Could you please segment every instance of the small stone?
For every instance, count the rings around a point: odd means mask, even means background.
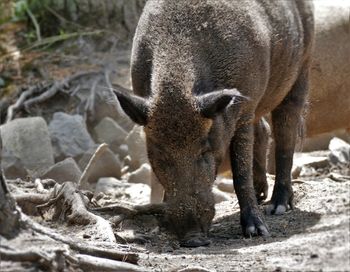
[[[149,163],[148,158],[147,152],[146,145],[145,135],[142,127],[136,125],[131,131],[128,135],[126,139],[126,143],[128,146],[129,153],[131,160],[131,169],[134,170],[138,169],[141,165],[145,163]]]
[[[215,183],[220,190],[225,192],[232,193],[234,192],[233,184],[233,180],[231,179],[226,178],[218,177]]]
[[[149,185],[150,185],[151,181],[151,166],[147,163],[143,163],[140,168],[129,174],[128,179],[127,179],[129,183],[143,183]]]
[[[312,167],[316,169],[321,168],[323,168],[329,166],[329,161],[328,157],[323,155],[319,156],[312,155],[314,154],[312,153],[296,153],[294,157],[294,159],[293,163],[294,163],[293,167],[295,168],[299,166],[300,167]]]
[[[333,164],[339,164],[337,163],[345,164],[350,163],[350,144],[336,137],[335,137],[330,141],[329,148],[331,152],[329,156],[330,160]]]
[[[51,167],[43,174],[41,178],[47,178],[52,179],[59,183],[62,183],[67,181],[78,182],[82,174],[82,172],[73,158],[68,158],[64,160],[57,163]]]
[[[313,258],[318,258],[319,257],[318,254],[312,254],[311,253],[310,258],[315,259]]]
[[[214,195],[214,199],[216,204],[221,202],[230,200],[232,199],[227,193],[223,192],[217,188],[215,187],[213,187],[212,191]]]
[[[3,146],[8,155],[12,155],[19,160],[28,173],[34,177],[36,177],[43,173],[48,168],[54,164],[53,150],[52,148],[47,125],[45,121],[42,117],[32,117],[28,118],[22,118],[16,119],[0,127],[3,142]],[[6,164],[5,160],[3,163]]]

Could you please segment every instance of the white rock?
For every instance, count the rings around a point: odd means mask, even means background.
[[[219,190],[230,193],[234,193],[233,182],[233,180],[231,179],[225,178],[218,176],[215,182],[215,183]]]
[[[87,180],[87,185],[93,185],[102,177],[110,177],[121,178],[121,163],[117,155],[116,155],[107,147],[100,155],[98,159],[90,170],[90,174]],[[98,146],[96,146],[85,153],[80,159],[78,165],[83,172],[92,156],[95,152]],[[82,186],[86,186],[83,183]],[[88,188],[89,186],[85,187]]]
[[[329,149],[331,152],[330,156],[329,156],[332,163],[336,164],[338,163],[347,164],[345,163],[350,163],[350,144],[336,137],[331,140],[329,145]]]
[[[322,168],[327,167],[329,164],[329,160],[327,155],[322,153],[320,154],[312,152],[310,153],[295,153],[293,161],[294,167],[305,167]]]
[[[214,199],[216,204],[224,201],[231,200],[232,200],[231,196],[215,187],[213,187],[212,191],[214,195]]]
[[[138,169],[141,165],[145,163],[149,163],[147,153],[145,135],[142,127],[136,125],[128,135],[126,139],[126,143],[128,146],[129,154],[131,158],[131,169]]]
[[[51,142],[47,125],[45,121],[42,117],[33,117],[29,118],[22,118],[16,119],[0,127],[4,149],[15,157],[19,159],[24,168],[27,169],[29,174],[36,177],[44,172],[48,168],[54,164],[53,150],[51,144]]]
[[[147,163],[145,163],[141,165],[141,167],[128,175],[128,179],[127,179],[129,183],[141,183],[145,184],[150,185],[151,177],[151,166]]]
[[[82,116],[78,115],[70,115],[63,112],[56,112],[53,116],[53,118],[49,125],[49,130],[56,160],[61,160],[67,157],[75,157],[81,155],[88,150],[93,146],[94,146],[94,142],[91,137],[87,130]]]
[[[41,178],[46,179],[44,178],[52,179],[59,183],[62,183],[66,181],[78,182],[80,178],[82,173],[76,162],[72,158],[68,158],[64,160],[57,163],[51,167],[43,174]]]

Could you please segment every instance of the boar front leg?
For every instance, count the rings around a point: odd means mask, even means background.
[[[241,223],[243,232],[245,236],[259,235],[268,236],[269,234],[262,215],[259,209],[254,189],[253,180],[253,147],[254,129],[252,124],[243,124],[237,129],[231,142],[230,149],[231,163],[233,175],[234,186],[239,203],[241,212]]]
[[[302,112],[305,102],[308,85],[308,68],[304,67],[290,92],[282,102],[272,113],[273,130],[275,142],[275,155],[276,177],[271,203],[266,209],[266,214],[284,214],[289,208],[293,209],[293,192],[291,184],[291,170],[293,162],[293,157],[296,141],[298,131],[301,127]]]

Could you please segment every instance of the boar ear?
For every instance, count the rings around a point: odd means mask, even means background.
[[[127,115],[136,123],[140,125],[144,126],[147,124],[149,108],[147,100],[141,97],[126,93],[127,92],[117,90],[113,90],[119,101],[122,108]]]
[[[232,103],[234,103],[240,98],[247,98],[243,96],[242,96],[238,90],[234,89],[225,89],[220,91],[216,91],[202,95],[198,97],[198,102],[200,110],[201,115],[204,117],[208,118],[212,118],[219,114]]]

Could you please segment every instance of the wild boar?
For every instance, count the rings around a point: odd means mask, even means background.
[[[292,206],[291,169],[296,135],[308,90],[310,59],[313,41],[313,14],[311,1],[286,1],[252,0],[233,1],[217,0],[148,0],[140,19],[133,42],[131,72],[134,95],[119,91],[115,92],[124,111],[137,124],[144,126],[149,159],[155,175],[165,190],[166,219],[169,230],[177,234],[183,245],[198,246],[208,243],[205,238],[215,213],[212,185],[216,177],[219,165],[229,149],[234,185],[241,211],[241,224],[244,235],[270,235],[258,206],[253,183],[253,153],[254,131],[263,116],[271,112],[276,143],[276,165],[278,170],[270,209],[281,214]]]

